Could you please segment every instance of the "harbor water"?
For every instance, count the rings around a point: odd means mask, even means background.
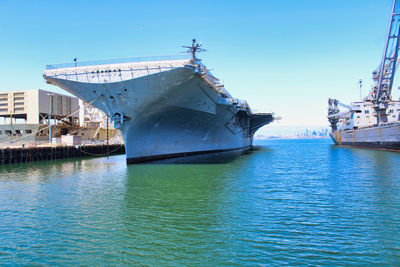
[[[0,167],[0,265],[26,264],[31,265],[85,265],[188,266],[314,265],[400,265],[400,153],[337,147],[328,139],[313,140],[276,140],[256,141],[258,148],[239,156],[227,154],[209,157],[198,157],[192,160],[164,161],[146,164],[126,165],[124,155],[99,158],[71,159],[5,165]]]

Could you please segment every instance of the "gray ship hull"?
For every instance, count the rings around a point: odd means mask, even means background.
[[[343,131],[337,131],[330,134],[332,139],[336,145],[350,146],[354,147],[375,149],[384,150],[400,151],[400,124],[396,123],[391,124],[360,129],[349,130]]]
[[[76,80],[44,76],[48,82],[58,86],[88,102],[102,110],[114,120],[114,126],[120,129],[125,142],[127,162],[132,163],[198,154],[246,149],[251,147],[254,133],[257,129],[273,120],[272,114],[252,114],[250,109],[237,101],[224,95],[205,78],[189,68],[184,67],[152,74],[138,78],[106,83],[82,82],[77,76]]]

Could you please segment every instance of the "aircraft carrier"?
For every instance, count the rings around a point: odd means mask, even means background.
[[[150,57],[116,60],[109,60],[90,62],[76,62],[69,64],[47,65],[43,75],[48,83],[58,86],[98,108],[104,111],[112,120],[115,128],[119,128],[125,141],[127,163],[134,163],[176,157],[207,153],[249,149],[252,145],[254,133],[261,127],[273,121],[274,117],[272,113],[253,113],[246,102],[232,97],[216,77],[212,75],[200,59],[196,57],[196,52],[204,51],[194,38],[192,45],[187,47],[190,55]]]
[[[400,150],[400,101],[392,99],[391,94],[395,75],[399,62],[400,15],[400,7],[398,1],[394,0],[393,5],[384,53],[380,66],[373,73],[373,86],[368,96],[361,101],[351,103],[350,105],[343,104],[338,99],[329,99],[328,117],[332,130],[331,137],[335,144],[367,148],[390,150]],[[360,92],[362,83],[360,79]],[[338,108],[343,107],[344,111]]]

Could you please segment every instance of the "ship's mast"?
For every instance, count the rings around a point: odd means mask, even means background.
[[[399,57],[400,19],[400,8],[398,0],[394,0],[391,15],[384,53],[381,63],[373,78],[375,82],[371,93],[373,102],[378,116],[378,124],[381,122],[387,122],[386,110],[388,106],[388,103],[391,99],[391,92],[392,90],[395,72],[399,61]]]
[[[192,55],[192,59],[195,63],[195,60],[200,60],[196,58],[196,52],[201,52],[208,51],[200,47],[203,45],[196,43],[196,39],[192,39],[192,45],[190,46],[183,46],[184,48],[188,48],[187,52],[191,54]]]

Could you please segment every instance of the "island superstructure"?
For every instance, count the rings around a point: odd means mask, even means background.
[[[48,65],[44,73],[44,78],[49,83],[60,87],[102,110],[110,117],[116,128],[120,129],[125,142],[127,162],[132,163],[175,157],[215,152],[249,149],[252,145],[254,133],[261,127],[273,121],[273,113],[253,113],[246,101],[233,98],[219,81],[196,56],[196,52],[203,50],[195,39],[189,49],[191,56],[168,56],[92,62],[81,62],[72,64]]]
[[[340,145],[346,145],[367,148],[395,150],[400,150],[400,101],[396,100],[392,100],[391,94],[396,70],[399,63],[400,14],[400,7],[398,1],[394,0],[384,54],[380,66],[373,73],[373,86],[368,96],[362,101],[354,102],[349,105],[345,105],[336,99],[329,99],[328,117],[332,131],[330,135],[335,144]],[[345,108],[345,111],[340,111],[339,106]]]

